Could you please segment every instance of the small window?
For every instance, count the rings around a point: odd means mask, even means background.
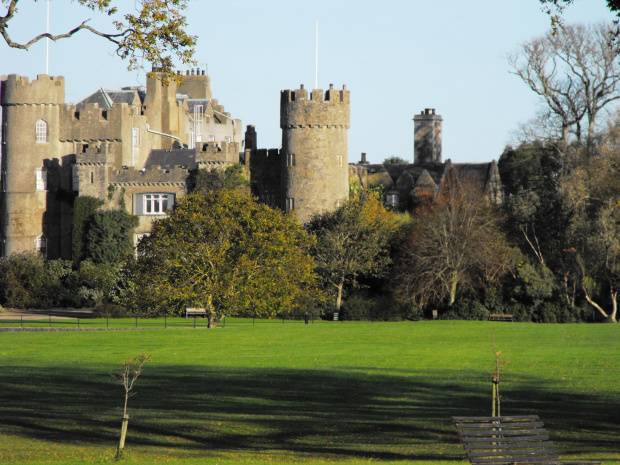
[[[210,135],[209,138],[209,142],[215,142],[215,137],[214,135]]]
[[[79,191],[79,171],[77,166],[73,166],[72,171],[72,186],[74,191]]]
[[[225,142],[230,143],[231,141],[231,137],[229,136],[225,136]]]
[[[38,167],[35,172],[36,186],[36,190],[41,191],[47,190],[47,170],[43,167]]]
[[[140,130],[138,127],[134,127],[132,130],[132,142],[134,146],[140,146]]]
[[[44,119],[40,119],[36,121],[35,128],[36,143],[47,143],[49,139],[48,123]]]
[[[295,154],[287,154],[287,167],[291,167],[295,166]]]
[[[391,193],[386,195],[386,202],[388,206],[393,208],[397,208],[399,203],[399,195],[396,193]]]
[[[337,165],[338,167],[342,167],[343,165],[343,156],[341,155],[337,155],[336,158]]]
[[[47,257],[47,238],[43,235],[39,235],[35,240],[35,247],[37,252],[42,254],[46,259]]]
[[[286,209],[287,211],[291,211],[295,209],[295,199],[293,198],[287,198],[286,201]]]

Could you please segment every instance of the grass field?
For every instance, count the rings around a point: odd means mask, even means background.
[[[120,428],[124,390],[110,375],[119,372],[121,360],[139,353],[153,353],[153,362],[146,366],[129,403],[130,416],[125,463],[169,462],[178,464],[289,463],[360,463],[394,461],[432,464],[464,461],[464,455],[449,417],[456,415],[490,415],[491,385],[485,367],[491,368],[494,360],[491,342],[491,331],[504,359],[509,361],[501,385],[503,414],[537,413],[545,421],[563,458],[601,460],[608,464],[620,462],[620,337],[618,325],[547,325],[475,322],[327,323],[272,322],[253,325],[230,320],[224,329],[159,329],[140,331],[45,332],[0,333],[0,463],[85,463],[109,461],[114,455]]]

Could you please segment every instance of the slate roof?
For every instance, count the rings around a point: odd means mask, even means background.
[[[149,169],[154,167],[159,166],[163,169],[171,169],[175,167],[184,166],[190,169],[194,169],[197,167],[196,156],[196,151],[193,149],[157,149],[151,151],[145,163],[145,168]]]
[[[83,99],[76,104],[76,110],[78,111],[82,110],[85,106],[87,104],[97,103],[101,109],[107,110],[111,108],[114,103],[126,103],[130,105],[136,104],[140,105],[144,99],[145,93],[144,89],[136,87],[129,87],[127,88],[100,88]]]

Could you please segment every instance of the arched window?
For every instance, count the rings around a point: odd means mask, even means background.
[[[36,190],[47,190],[47,171],[44,167],[40,167],[35,170],[36,188]]]
[[[46,258],[47,258],[47,240],[46,236],[42,235],[40,235],[35,239],[35,243],[36,251],[40,253]]]
[[[35,127],[36,143],[47,143],[49,139],[49,135],[48,124],[45,120],[41,119],[36,121]]]

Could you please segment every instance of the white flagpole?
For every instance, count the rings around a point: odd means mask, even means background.
[[[316,42],[315,63],[315,89],[318,89],[318,30],[319,24],[317,20],[316,25]]]
[[[49,38],[46,38],[46,74],[50,75],[49,74]],[[47,26],[46,31],[49,35],[50,29],[50,13],[49,0],[47,0]]]

